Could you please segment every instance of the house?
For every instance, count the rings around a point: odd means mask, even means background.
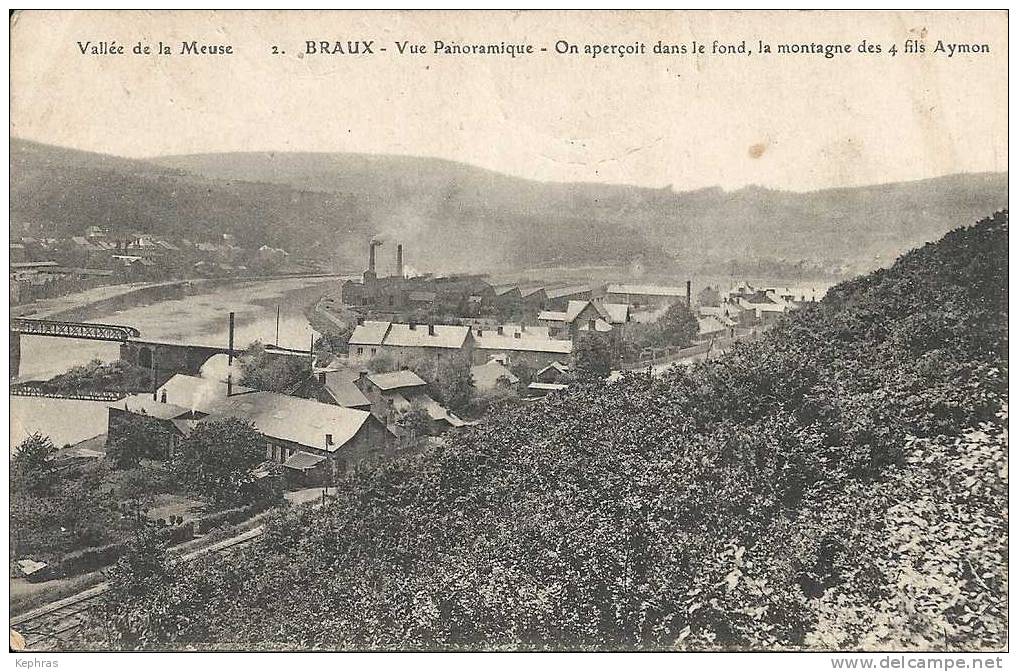
[[[429,434],[436,435],[449,429],[462,427],[469,424],[448,410],[428,395],[426,382],[410,370],[401,370],[388,373],[369,374],[365,371],[360,372],[356,385],[370,402],[372,415],[388,426],[393,426],[397,422],[399,414],[408,410],[417,404],[426,410],[432,423]]]
[[[121,422],[153,422],[163,430],[165,455],[171,457],[184,438],[200,423],[212,419],[234,417],[251,422],[263,438],[267,459],[277,462],[304,482],[326,483],[336,474],[379,461],[391,455],[395,446],[395,435],[368,412],[275,393],[234,386],[230,395],[225,392],[226,385],[218,380],[177,374],[158,389],[154,399],[148,394],[132,396],[109,405],[109,438],[115,441]],[[304,453],[312,457],[302,457],[288,465],[289,460],[300,453]],[[306,464],[310,461],[315,463],[310,471]]]
[[[545,367],[537,371],[533,377],[534,382],[545,383],[559,383],[568,377],[571,370],[569,366],[558,361],[554,361]]]
[[[551,336],[558,338],[568,338],[575,341],[581,332],[593,332],[607,334],[617,340],[622,338],[624,327],[630,320],[630,307],[626,304],[616,304],[584,300],[569,301],[564,311],[542,311],[538,316],[538,322],[547,327]]]
[[[776,289],[757,289],[746,283],[742,283],[727,293],[721,304],[724,308],[733,306],[742,312],[740,322],[748,322],[760,324],[770,324],[776,321],[787,312],[797,310],[802,304],[792,300],[796,295],[790,290],[786,290],[784,294]]]
[[[500,362],[495,359],[488,360],[488,362],[471,367],[471,374],[474,384],[475,389],[484,391],[493,389],[501,385],[506,385],[509,387],[513,387],[519,383],[519,378],[512,373],[510,369]]]
[[[391,356],[398,367],[419,356],[427,356],[439,359],[456,356],[470,358],[475,344],[470,328],[466,326],[452,325],[405,323],[396,323],[381,321],[365,321],[357,325],[349,341],[349,356],[354,361],[364,362],[377,355],[383,354]]]
[[[569,359],[573,350],[572,340],[555,338],[549,336],[547,327],[529,327],[521,325],[500,325],[494,328],[477,327],[474,331],[473,359],[475,364],[482,364],[497,356],[514,363],[524,362],[533,367],[542,367],[554,360]]]
[[[702,340],[728,335],[732,335],[734,329],[724,322],[718,317],[711,315],[698,318],[698,338]]]
[[[540,311],[545,309],[548,298],[546,290],[542,287],[536,287],[527,289],[521,289],[521,294],[524,305],[535,314]]]
[[[320,402],[361,410],[371,410],[371,402],[359,389],[348,371],[332,371],[320,370],[315,375],[305,381],[293,392],[294,396],[312,399]]]
[[[691,283],[687,281],[685,288],[670,286],[623,284],[609,284],[607,288],[606,301],[626,304],[638,309],[643,308],[656,308],[666,306],[683,300],[688,306],[691,299]]]
[[[577,285],[558,288],[546,288],[545,308],[551,310],[562,311],[566,310],[567,306],[570,301],[590,301],[600,299],[604,297],[604,286]]]

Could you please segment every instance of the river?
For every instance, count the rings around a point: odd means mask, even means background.
[[[340,281],[334,278],[288,278],[275,280],[244,281],[187,294],[182,290],[175,296],[150,300],[128,301],[120,309],[84,310],[86,321],[130,325],[139,329],[143,338],[226,345],[228,341],[228,313],[235,312],[235,337],[238,348],[257,340],[267,343],[276,343],[276,305],[279,309],[278,345],[292,348],[307,348],[317,333],[310,327],[302,309]],[[91,438],[106,431],[106,403],[11,396],[11,446],[15,445],[33,431],[48,435],[58,447]],[[94,341],[48,337],[21,336],[20,380],[43,380],[94,359],[113,361],[119,357],[119,344]]]

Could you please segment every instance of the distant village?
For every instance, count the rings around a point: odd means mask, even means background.
[[[13,228],[9,249],[9,305],[18,305],[107,285],[163,281],[172,279],[231,277],[239,275],[306,275],[324,272],[318,262],[293,255],[284,249],[263,245],[254,249],[241,247],[232,234],[223,234],[214,240],[198,241],[135,231],[114,233],[102,226],[89,226],[76,237],[53,237],[27,224]]]

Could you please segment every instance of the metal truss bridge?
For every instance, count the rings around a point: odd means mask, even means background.
[[[125,342],[132,338],[140,337],[140,331],[136,328],[131,326],[62,321],[22,318],[12,318],[10,322],[10,331],[16,334],[85,339],[92,340]]]

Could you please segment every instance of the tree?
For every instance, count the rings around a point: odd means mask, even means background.
[[[242,374],[240,384],[264,391],[284,392],[293,388],[305,381],[311,374],[310,363],[301,358],[285,356],[273,356],[266,352],[264,345],[255,340],[240,359]]]
[[[518,388],[524,391],[533,381],[537,370],[525,360],[520,360],[511,364],[510,371],[519,379]]]
[[[148,417],[144,413],[121,418],[114,422],[107,448],[106,459],[118,469],[132,469],[139,466],[142,459],[163,459],[167,457],[163,452],[167,434],[157,420]]]
[[[353,333],[354,327],[348,324],[341,328],[338,327],[334,330],[330,330],[323,333],[316,339],[313,345],[314,352],[328,352],[334,354],[340,354],[348,352],[349,340]]]
[[[95,359],[86,364],[74,367],[42,383],[41,387],[46,390],[59,393],[71,393],[85,391],[119,390],[128,391],[143,391],[150,390],[152,386],[152,372],[147,368],[121,360],[109,363]]]
[[[251,471],[266,459],[263,440],[252,424],[234,417],[199,423],[182,443],[172,462],[172,471],[180,484],[197,495],[210,500],[218,506],[228,506],[243,503],[244,499],[251,496],[251,484],[255,479]]]
[[[687,346],[692,342],[699,332],[698,321],[688,306],[683,302],[679,301],[674,303],[669,307],[658,321],[664,339],[668,345],[683,347]]]
[[[603,379],[610,374],[612,367],[612,355],[606,339],[590,333],[583,333],[578,340],[574,354],[577,373],[582,379]]]
[[[395,361],[387,354],[383,352],[372,357],[367,363],[367,369],[373,373],[381,373],[390,372],[395,369]]]
[[[430,433],[431,423],[431,419],[427,410],[415,400],[409,408],[401,412],[396,419],[396,425],[406,432],[410,436],[411,440],[426,436]]]
[[[715,307],[720,305],[721,297],[719,290],[712,286],[708,285],[699,292],[697,296],[697,304],[700,306],[710,306]]]
[[[452,410],[461,411],[468,407],[474,394],[474,386],[469,361],[464,357],[453,357],[436,362],[435,367],[435,379],[431,386],[439,401]]]
[[[53,470],[52,459],[56,449],[49,437],[37,433],[33,433],[22,441],[16,448],[11,461],[11,474],[12,482],[30,490],[42,490],[47,488],[52,484],[53,476]]]

